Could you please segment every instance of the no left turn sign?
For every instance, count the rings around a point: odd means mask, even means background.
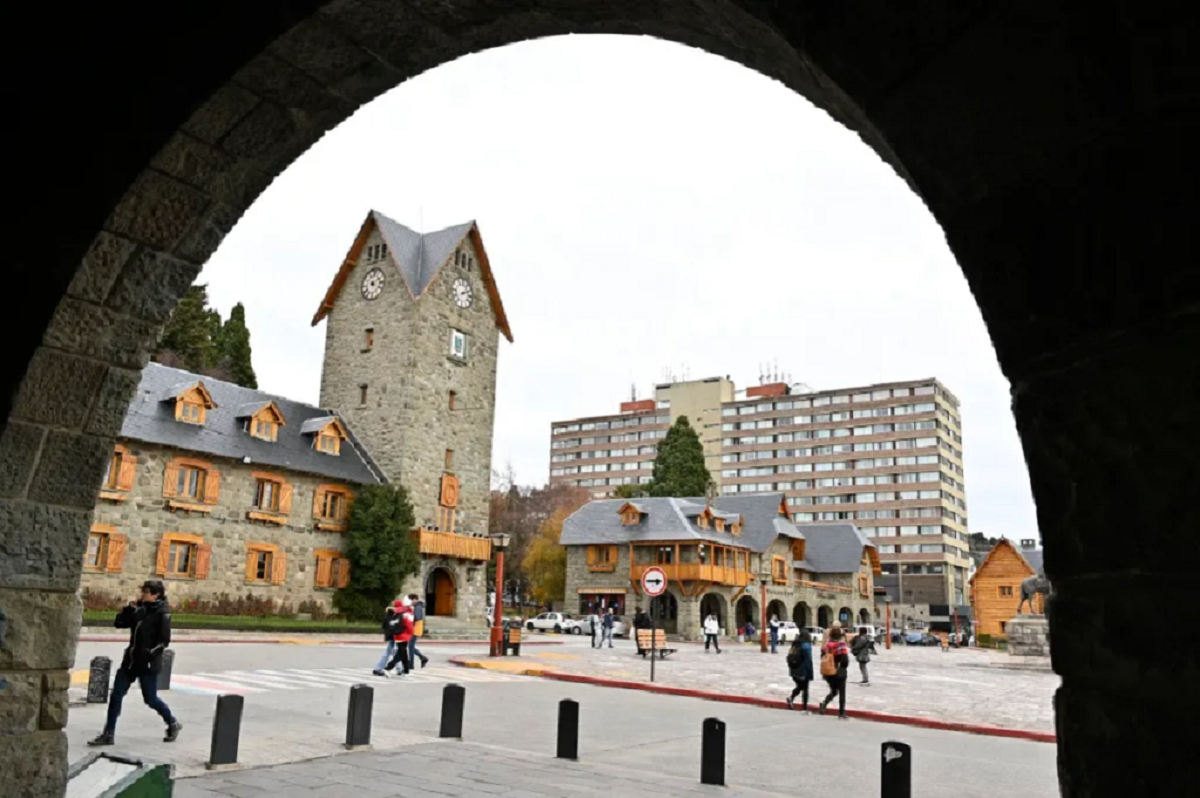
[[[660,568],[656,566],[648,569],[644,572],[641,578],[641,586],[644,593],[650,597],[657,597],[666,592],[667,586],[667,577],[664,571]]]

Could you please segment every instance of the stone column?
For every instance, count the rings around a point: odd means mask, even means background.
[[[685,640],[692,641],[703,640],[703,635],[701,625],[702,619],[700,613],[700,598],[690,598],[677,594],[676,596],[678,603],[677,628],[678,634]]]

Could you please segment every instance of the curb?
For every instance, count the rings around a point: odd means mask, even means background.
[[[172,640],[172,646],[188,643],[225,644],[282,644],[305,645],[323,645],[380,646],[385,641],[339,640],[330,640],[287,638],[269,638],[189,637],[180,637]],[[421,639],[420,646],[489,646],[489,640],[433,640]],[[128,642],[128,635],[80,635],[78,642]],[[562,641],[528,641],[525,645],[543,646],[548,645],[562,645]]]
[[[500,668],[490,668],[485,664],[480,662],[465,660],[459,657],[452,657],[447,660],[452,664],[461,667],[467,668],[488,670],[499,673],[507,673],[518,675],[553,678],[551,675],[553,672],[550,668],[543,666],[531,666],[527,668],[518,670],[512,670]]]
[[[770,709],[787,710],[784,700],[708,691],[566,673],[543,667],[515,672],[523,675],[536,676],[562,682],[586,684],[602,687],[636,690],[659,694],[703,699],[717,702],[749,705]],[[864,710],[848,709],[846,714],[851,717],[877,722],[911,726],[935,730],[952,731],[988,736],[1009,738],[1055,744],[1057,739],[1054,733],[958,722]],[[450,657],[449,662],[460,667],[487,668],[483,663],[465,661],[458,657]]]

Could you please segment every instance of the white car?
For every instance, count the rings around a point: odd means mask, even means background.
[[[800,633],[800,629],[794,622],[788,621],[783,621],[780,625],[778,637],[780,643],[790,643],[796,639]]]
[[[613,615],[612,637],[617,638],[622,638],[626,636],[627,632],[627,625],[622,617]],[[592,627],[593,619],[592,615],[580,617],[579,624],[582,629],[582,633],[592,635],[596,634]],[[596,615],[594,618],[598,629],[600,624],[602,624],[604,616]]]
[[[551,612],[541,614],[527,621],[526,626],[527,630],[550,631],[557,633],[569,633],[579,635],[584,633],[587,624],[586,619],[581,620],[564,613]]]
[[[814,626],[804,627],[804,629],[809,633],[812,645],[818,646],[824,643],[825,636],[824,631],[821,627]]]

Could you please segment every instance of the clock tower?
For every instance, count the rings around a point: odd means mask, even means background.
[[[487,534],[497,360],[500,338],[513,339],[478,226],[473,221],[426,234],[419,233],[373,210],[360,228],[312,321],[327,323],[320,403],[342,415],[390,482],[407,487],[419,526],[429,531],[481,538]],[[427,607],[431,614],[465,615],[462,609],[440,614]],[[451,578],[460,583],[464,575],[454,572]]]

